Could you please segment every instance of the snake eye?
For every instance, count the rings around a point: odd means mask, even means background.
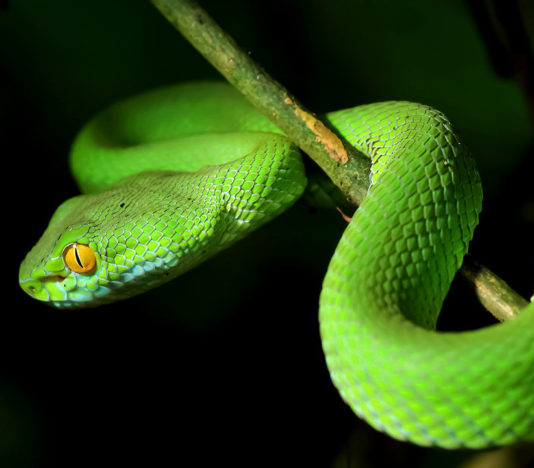
[[[71,243],[64,248],[63,253],[64,262],[69,269],[77,273],[91,273],[94,269],[96,265],[96,259],[94,251],[88,245],[75,243]]]

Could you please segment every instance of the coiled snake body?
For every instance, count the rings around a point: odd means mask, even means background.
[[[320,299],[320,328],[326,360],[333,382],[352,409],[374,427],[400,439],[423,445],[474,448],[534,439],[534,303],[512,321],[475,331],[445,334],[434,330],[441,304],[468,247],[481,207],[481,186],[474,164],[443,114],[423,105],[404,102],[384,102],[331,113],[325,117],[347,141],[372,159],[371,188],[338,245],[327,272]],[[135,295],[181,274],[282,212],[299,197],[307,184],[298,148],[227,85],[212,83],[182,85],[159,90],[119,103],[99,115],[83,129],[73,145],[71,166],[84,195],[67,200],[56,211],[41,239],[25,258],[20,269],[20,285],[35,298],[62,309],[95,306]]]

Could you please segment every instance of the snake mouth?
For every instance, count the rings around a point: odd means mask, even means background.
[[[60,282],[64,281],[67,277],[68,276],[56,275],[47,275],[40,277],[39,280],[41,283],[54,282]]]
[[[23,280],[18,280],[21,287],[27,294],[36,299],[45,302],[49,302],[53,300],[57,300],[61,301],[67,299],[66,290],[66,286],[64,282],[68,279],[68,275],[64,276],[59,274],[47,274],[49,275],[44,275],[37,278],[31,278]]]
[[[24,289],[31,293],[36,293],[44,286],[48,283],[60,283],[64,281],[68,276],[56,275],[46,275],[41,277],[34,281],[28,282]]]

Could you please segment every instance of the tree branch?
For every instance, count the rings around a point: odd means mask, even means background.
[[[278,82],[273,79],[243,51],[238,47],[233,39],[193,0],[150,0],[173,26],[237,89],[260,111],[265,115],[308,155],[316,162],[352,204],[359,205],[367,193],[369,182],[370,160],[351,146],[343,143],[342,139],[325,126],[314,114],[310,112]],[[492,272],[467,257],[461,272],[473,287],[482,305],[501,321],[507,320],[518,314],[528,303]]]
[[[501,322],[508,320],[514,317],[529,304],[526,300],[515,291],[503,280],[490,270],[477,262],[468,255],[464,258],[464,263],[460,272],[465,279],[469,282],[481,304],[493,315]]]

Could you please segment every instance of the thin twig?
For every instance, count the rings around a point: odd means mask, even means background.
[[[508,320],[514,317],[529,304],[526,300],[515,291],[503,280],[494,273],[473,259],[469,255],[465,257],[463,266],[460,271],[462,275],[470,284],[474,290],[477,297],[483,306],[501,322]]]
[[[279,83],[273,79],[241,49],[237,46],[235,42],[194,0],[151,0],[170,23],[238,90],[261,112],[277,125],[286,135],[314,160],[341,190],[348,200],[358,206],[367,193],[369,182],[370,160],[349,145],[344,145],[341,139],[324,125],[315,115],[307,110]],[[461,272],[473,287],[479,300],[485,308],[501,321],[507,320],[518,314],[528,303],[495,274],[467,257]]]

